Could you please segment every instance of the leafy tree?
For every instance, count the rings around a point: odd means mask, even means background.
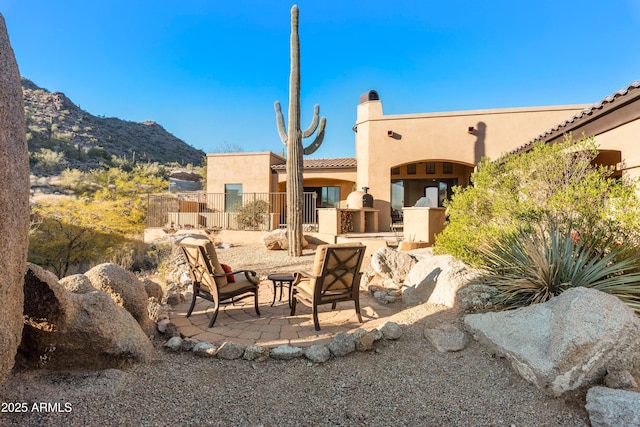
[[[108,261],[117,262],[126,267],[132,267],[146,262],[138,253],[144,249],[135,242],[145,228],[147,203],[146,192],[154,192],[167,187],[166,170],[157,164],[136,164],[130,172],[118,168],[100,169],[87,172],[67,169],[62,174],[62,184],[76,193],[75,197],[63,197],[42,201],[32,207],[32,231],[30,236],[29,261],[51,269],[60,277],[89,265]]]
[[[102,219],[107,214],[101,205],[97,205],[85,199],[64,197],[40,203],[32,208],[32,222],[40,225],[30,234],[29,261],[50,268],[59,277],[65,277],[73,268],[90,264],[111,248],[122,243],[125,239],[123,234],[108,228]]]
[[[548,223],[551,218],[565,232],[576,231],[583,235],[604,235],[620,241],[639,242],[640,208],[635,182],[611,178],[613,168],[592,165],[598,151],[593,138],[584,138],[575,142],[572,137],[567,137],[564,142],[555,144],[536,143],[531,151],[520,155],[509,154],[494,163],[486,158],[481,161],[476,172],[472,176],[473,185],[465,188],[456,187],[451,201],[447,203],[449,218],[448,226],[436,239],[435,249],[437,253],[449,253],[471,264],[480,265],[485,263],[480,249],[488,243],[522,229],[530,229],[537,224]]]

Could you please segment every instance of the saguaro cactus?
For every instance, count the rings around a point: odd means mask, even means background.
[[[288,252],[290,256],[302,256],[302,231],[304,203],[303,198],[303,155],[309,155],[316,151],[323,141],[326,122],[326,118],[322,117],[319,121],[319,106],[315,104],[312,124],[304,132],[300,128],[300,48],[298,32],[298,8],[295,4],[291,10],[291,24],[290,55],[291,63],[289,93],[288,130],[285,128],[284,119],[279,102],[275,101],[275,108],[278,131],[282,142],[287,148],[286,171],[287,175],[286,186],[288,239],[289,245]],[[304,149],[302,145],[302,139],[310,137],[318,128],[319,123],[318,133],[312,143]]]

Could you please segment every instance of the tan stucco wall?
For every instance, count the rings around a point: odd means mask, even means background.
[[[236,153],[216,153],[207,155],[207,193],[224,193],[225,184],[243,184],[243,193],[267,193],[277,191],[277,177],[272,171],[271,166],[285,161],[281,157],[269,152],[257,152],[245,153],[240,152]]]
[[[323,170],[313,170],[304,172],[303,186],[307,187],[340,186],[341,207],[347,197],[353,190],[357,178],[355,170],[327,169]],[[286,174],[283,172],[278,174],[278,192],[286,192]]]
[[[623,175],[632,178],[636,178],[640,177],[640,151],[638,148],[640,144],[640,120],[636,120],[621,126],[600,134],[595,137],[596,142],[601,150],[616,150],[621,152],[621,159],[624,166]]]
[[[393,167],[421,161],[443,161],[461,164],[474,167],[484,155],[494,159],[503,153],[513,149],[582,110],[584,105],[521,108],[401,115],[383,115],[381,101],[368,101],[359,105],[356,126],[356,150],[358,162],[356,187],[368,186],[374,198],[374,207],[380,210],[380,230],[388,229],[390,224],[390,204],[391,178],[390,171]],[[469,126],[475,129],[472,134],[468,133]]]

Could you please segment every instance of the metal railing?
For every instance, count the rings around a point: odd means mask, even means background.
[[[225,193],[172,193],[172,194],[148,195],[147,227],[152,228],[162,227],[177,229],[216,229],[239,230],[270,230],[286,226],[286,193],[243,193],[239,194]],[[304,223],[306,228],[317,228],[316,192],[304,192]]]

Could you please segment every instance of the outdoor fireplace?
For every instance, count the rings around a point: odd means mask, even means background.
[[[357,191],[351,192],[348,196],[346,200],[346,208],[351,209],[373,208],[373,196],[367,192],[369,188],[365,186],[366,187],[362,187],[363,191]]]

